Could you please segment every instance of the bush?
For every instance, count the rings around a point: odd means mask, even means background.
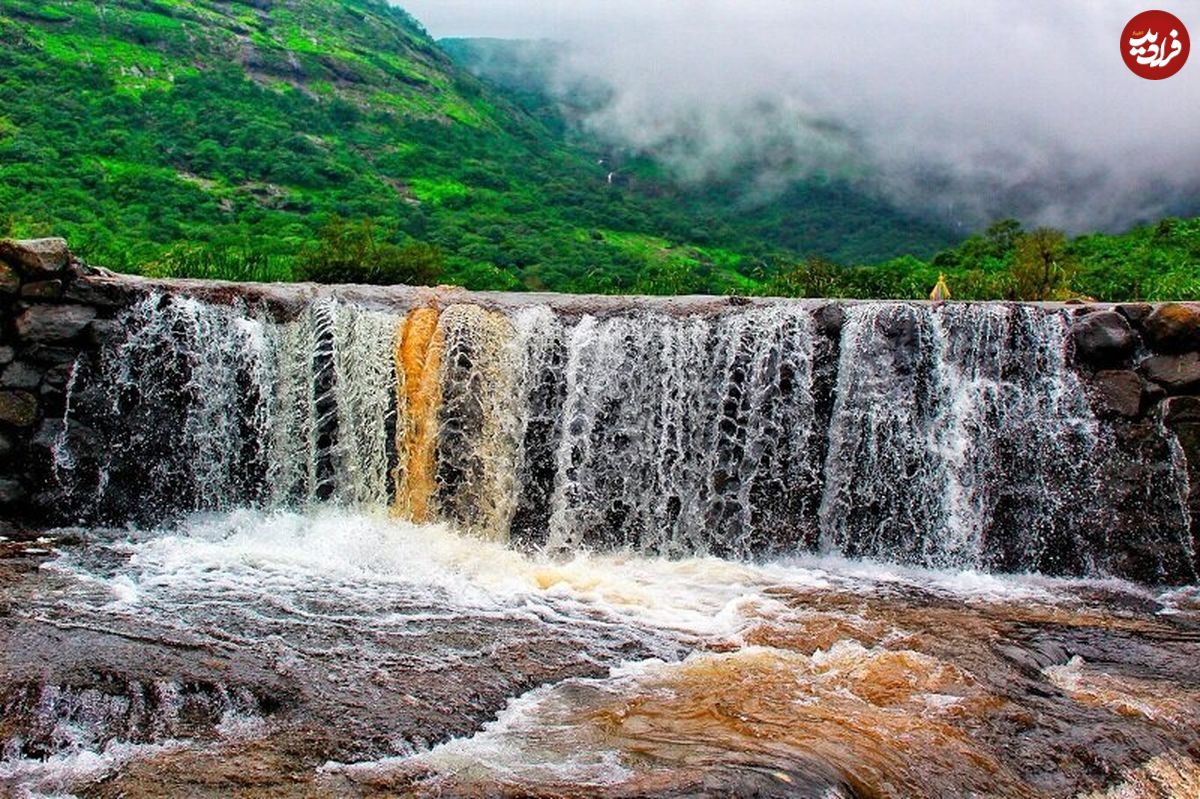
[[[413,241],[403,246],[377,241],[374,223],[369,219],[354,224],[336,217],[320,231],[317,244],[305,248],[298,259],[297,275],[300,280],[331,284],[356,283],[378,285],[408,284],[413,285],[435,285],[444,270],[444,258],[440,250],[426,243]]]

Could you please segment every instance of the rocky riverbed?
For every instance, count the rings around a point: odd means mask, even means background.
[[[329,513],[312,517],[238,513],[202,519],[147,537],[92,529],[32,544],[3,545],[0,617],[1,789],[15,796],[143,797],[460,796],[874,796],[1192,797],[1200,779],[1200,598],[1193,589],[1157,593],[1123,583],[925,571],[827,558],[744,565],[712,558],[666,561],[632,555],[581,555],[567,561],[528,556],[429,526]]]

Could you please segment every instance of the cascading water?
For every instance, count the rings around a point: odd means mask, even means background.
[[[322,299],[282,322],[255,308],[212,305],[181,297],[149,296],[124,316],[125,335],[94,365],[82,365],[73,385],[57,472],[83,519],[160,518],[174,513],[235,507],[296,508],[320,502],[399,515],[414,521],[443,520],[487,538],[571,550],[586,546],[679,556],[709,553],[744,558],[822,550],[933,566],[1086,574],[1103,571],[1106,554],[1088,528],[1107,511],[1101,476],[1104,435],[1069,359],[1068,320],[1061,311],[998,304],[933,307],[898,303],[852,305],[837,341],[821,333],[808,306],[792,303],[683,316],[652,312],[570,316],[537,306],[504,313],[466,304],[389,314]]]
[[[585,302],[514,299],[405,304],[415,295],[348,292],[299,301],[208,303],[178,292],[151,293],[124,310],[106,347],[76,360],[66,386],[66,417],[46,427],[62,523],[78,525],[30,545],[0,540],[0,794],[21,797],[211,795],[334,797],[424,796],[1105,797],[1192,799],[1200,788],[1200,595],[1194,585],[1160,591],[1107,577],[1131,572],[1177,586],[1195,579],[1183,447],[1163,420],[1099,417],[1074,361],[1068,311],[1020,305]]]

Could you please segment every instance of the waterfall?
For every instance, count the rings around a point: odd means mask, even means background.
[[[1067,363],[1067,322],[1061,315],[1023,306],[980,305],[948,306],[933,310],[903,304],[874,304],[852,308],[843,335],[836,403],[826,464],[826,489],[820,510],[823,541],[849,554],[894,557],[939,566],[1040,565],[1057,554],[1083,555],[1073,539],[1095,512],[1089,505],[1099,489],[1095,464],[1099,429],[1077,375]]]
[[[848,305],[846,323],[832,335],[805,303],[784,303],[689,314],[642,309],[589,315],[529,303],[505,312],[462,303],[390,313],[326,298],[287,313],[247,304],[214,305],[187,297],[150,294],[119,319],[124,333],[72,375],[65,430],[55,449],[56,471],[77,521],[149,524],[191,512],[242,507],[288,509],[330,504],[417,521],[446,521],[477,536],[524,546],[619,548],[676,556],[707,554],[740,558],[827,551],[941,567],[1089,574],[1104,571],[1103,537],[1092,530],[1113,504],[1102,480],[1106,435],[1070,362],[1069,319],[1063,311],[1028,306],[879,303]]]

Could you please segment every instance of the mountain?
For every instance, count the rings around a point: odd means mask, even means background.
[[[737,206],[737,187],[715,186],[704,194],[678,187],[652,164],[643,164],[612,180],[602,152],[570,137],[561,122],[516,93],[491,85],[452,61],[411,16],[378,0],[0,0],[0,235],[63,234],[87,259],[126,271],[186,271],[199,251],[260,265],[253,275],[288,280],[296,262],[336,219],[369,220],[370,237],[394,245],[429,245],[442,261],[442,280],[480,288],[545,288],[570,291],[747,291],[772,263],[814,253],[849,260],[931,251],[951,241],[947,233],[837,184],[807,187],[788,203],[744,213]]]

